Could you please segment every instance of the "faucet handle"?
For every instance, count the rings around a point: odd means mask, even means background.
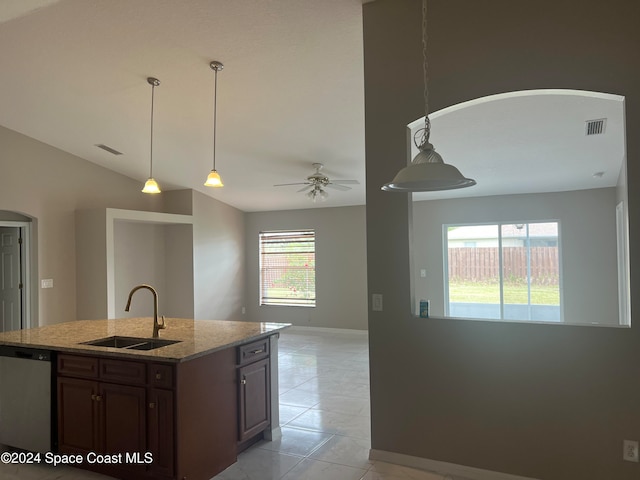
[[[163,315],[161,315],[162,322],[158,322],[159,328],[161,329],[165,329],[166,327],[165,316]]]

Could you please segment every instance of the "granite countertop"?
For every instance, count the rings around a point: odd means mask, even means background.
[[[167,327],[159,332],[160,339],[178,340],[178,343],[147,351],[83,345],[84,342],[115,336],[150,338],[153,330],[153,317],[104,320],[81,320],[23,330],[0,333],[0,345],[7,345],[47,349],[56,351],[111,356],[131,359],[140,358],[176,363],[193,359],[220,350],[252,341],[274,334],[291,325],[282,323],[269,323],[171,318],[165,318]]]

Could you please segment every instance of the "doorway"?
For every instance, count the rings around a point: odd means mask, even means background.
[[[0,221],[0,332],[23,329],[31,326],[29,311],[30,300],[28,275],[29,255],[29,241],[30,223],[26,222],[6,221]]]

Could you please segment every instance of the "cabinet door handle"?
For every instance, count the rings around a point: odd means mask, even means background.
[[[152,409],[154,409],[156,405],[155,402],[150,402],[149,404],[149,408]]]
[[[243,378],[241,381],[242,386],[243,385],[246,385],[247,382],[246,379]]]
[[[155,379],[157,380],[161,380],[162,378],[162,374],[160,373],[156,373],[155,375]]]
[[[264,350],[262,349],[258,349],[250,352],[252,353],[250,354],[256,354],[263,353]]]
[[[97,395],[95,399],[95,400],[99,402],[100,401],[102,401],[102,397],[101,395]]]
[[[94,394],[91,395],[91,400],[94,401],[95,401],[97,396]]]

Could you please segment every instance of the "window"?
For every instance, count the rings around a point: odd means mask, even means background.
[[[316,303],[315,292],[315,234],[313,230],[303,230],[299,231],[282,231],[260,232],[259,237],[260,277],[260,305],[303,306],[315,307]]]
[[[561,321],[561,290],[558,222],[534,222],[528,223],[465,225],[444,225],[446,255],[445,274],[445,302],[446,314],[454,317],[546,321]]]

